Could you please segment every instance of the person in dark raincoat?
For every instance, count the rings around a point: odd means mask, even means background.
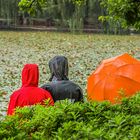
[[[10,100],[8,108],[7,115],[13,115],[14,113],[14,109],[17,107],[32,106],[30,105],[39,104],[37,103],[44,105],[44,100],[50,99],[49,103],[50,105],[54,105],[54,102],[51,95],[48,91],[44,90],[43,89],[38,87],[39,75],[39,70],[37,65],[35,64],[26,64],[23,69],[22,72],[22,87],[18,90],[14,92],[13,93],[10,98]]]
[[[41,88],[45,89],[46,90],[50,91],[51,94],[54,100],[54,102],[61,100],[67,99],[71,102],[83,101],[83,95],[82,90],[78,85],[73,82],[69,80],[68,75],[68,61],[66,57],[62,56],[56,56],[49,61],[49,66],[51,74],[50,80],[49,78],[50,83],[46,84],[44,84]]]

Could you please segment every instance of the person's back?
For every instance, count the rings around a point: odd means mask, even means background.
[[[57,56],[52,59],[51,59],[49,63],[49,67],[51,72],[51,76],[50,80],[51,82],[42,86],[43,89],[50,91],[51,94],[54,100],[54,102],[61,100],[67,99],[72,102],[83,101],[83,96],[82,89],[76,84],[68,79],[68,61],[66,57],[62,56]]]
[[[43,89],[38,87],[39,73],[38,66],[35,64],[26,64],[23,69],[22,72],[22,87],[18,90],[13,93],[10,98],[10,102],[8,108],[7,114],[10,115],[12,115],[14,113],[14,109],[17,107],[21,107],[33,105],[38,103],[43,104],[44,104],[44,100],[49,99],[50,101],[50,105],[53,105],[54,103],[54,102],[51,95],[48,91],[44,90]]]

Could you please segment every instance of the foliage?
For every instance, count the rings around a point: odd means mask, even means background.
[[[106,22],[102,23],[98,21],[98,17],[102,15],[105,15],[106,11],[106,9],[105,8],[100,6],[100,1],[96,0],[9,0],[4,0],[6,1],[0,0],[0,27],[12,27],[12,28],[25,25],[26,26],[30,25],[33,26],[44,26],[48,27],[49,26],[57,28],[57,30],[61,30],[75,32],[81,32],[85,30],[83,29],[89,29],[85,31],[93,31],[93,29],[98,29],[97,32],[101,31],[106,33],[117,34],[121,34],[125,31],[121,28],[121,26],[120,22],[114,23],[111,19]]]
[[[45,0],[29,0],[31,1],[27,0],[22,0],[19,2],[19,6],[20,6],[22,10],[25,10],[31,14],[35,14],[36,11],[39,10],[42,12],[42,7],[47,6],[47,1]]]
[[[20,1],[16,0],[9,0],[11,1],[7,0],[2,1],[4,0],[0,0],[0,24],[1,26],[3,21],[3,24],[7,24],[9,27],[9,25],[13,25],[15,23],[16,25],[18,17],[18,12],[19,8],[18,7],[18,2]]]
[[[30,107],[25,107],[21,109],[18,108],[16,111],[16,115],[7,117],[2,121],[0,123],[0,139],[29,139],[34,140],[38,139],[62,140],[60,139],[67,140],[67,139],[72,140],[82,139],[84,140],[101,139],[108,140],[121,139],[123,140],[132,139],[136,140],[139,139],[140,131],[140,93],[138,93],[130,99],[123,99],[122,104],[118,104],[112,105],[108,102],[96,103],[98,102],[92,102],[78,103],[72,104],[67,101],[57,102],[54,107],[44,107],[39,105]]]
[[[49,6],[50,0],[21,0],[19,3],[19,7],[23,8],[21,9],[23,10],[27,10],[30,14],[31,10],[33,13],[37,10],[41,10],[44,6],[48,7]],[[60,0],[56,1],[58,0],[54,1],[56,0],[51,0],[51,2],[54,2],[54,4],[62,3],[66,2],[65,3],[69,2],[67,3],[72,3],[76,5],[77,6],[83,5],[84,4],[86,0]]]
[[[102,0],[101,3],[102,6],[107,9],[107,15],[105,16],[100,16],[99,19],[104,22],[107,21],[111,21],[115,23],[121,23],[122,27],[125,28],[133,27],[134,28],[140,30],[140,1],[138,0]]]
[[[75,10],[72,8],[83,6],[81,5],[85,5],[86,0],[50,0],[52,1],[48,0],[29,0],[31,1],[27,0],[21,0],[18,5],[19,5],[20,9],[25,12],[27,12],[32,15],[33,15],[37,14],[38,10],[42,12],[43,12],[43,10],[49,9],[53,9],[55,12],[55,7],[56,9],[60,7],[63,8],[67,8],[67,10],[72,10],[68,8],[71,8],[67,6],[70,5],[71,5],[72,9]],[[60,9],[58,10],[62,10],[64,9]],[[73,12],[75,11],[71,11],[69,12]],[[64,12],[63,14],[65,14]],[[61,7],[62,6],[64,7]]]
[[[41,11],[41,13],[45,12],[45,16],[47,12],[47,14],[46,18],[50,17],[51,20],[54,20],[55,23],[63,28],[67,27],[72,31],[82,31],[86,25],[93,26],[92,29],[95,28],[93,29],[99,28],[97,29],[104,28],[104,33],[120,34],[124,31],[122,27],[122,24],[124,28],[124,23],[126,26],[126,23],[121,19],[122,20],[118,19],[118,15],[122,14],[121,10],[120,13],[119,14],[117,10],[117,14],[114,19],[114,2],[117,1],[115,6],[117,7],[120,3],[120,7],[115,9],[120,10],[121,5],[123,2],[123,9],[126,8],[126,3],[123,1],[122,3],[119,1],[115,0],[111,1],[105,0],[101,1],[95,0],[49,0],[41,0],[43,1],[35,0],[29,0],[31,1],[26,0],[22,0],[19,2],[19,6],[21,10],[22,11],[27,12],[31,15],[33,16],[38,15],[38,11]],[[139,7],[137,7],[137,11],[136,12],[136,7],[133,11],[135,10],[137,17],[140,15],[137,12]],[[103,24],[99,23],[98,18],[98,16],[101,21],[103,21]],[[131,12],[133,7],[127,6]],[[113,14],[109,17],[107,12],[111,13]],[[100,6],[100,2],[102,3],[103,7]],[[136,20],[139,21],[139,18]],[[129,14],[127,14],[128,16],[129,18]],[[133,15],[134,13],[130,14]]]
[[[26,0],[22,0],[19,2],[19,6],[22,11],[27,12],[31,15],[34,16],[38,14],[38,10],[39,11],[42,13],[47,13],[49,17],[52,15],[51,20],[52,18],[54,19],[56,24],[59,26],[64,27],[62,28],[69,27],[71,31],[73,31],[79,29],[83,29],[83,24],[84,24],[83,20],[85,16],[85,0],[51,0],[32,0],[30,1]],[[47,15],[46,18],[48,18]]]

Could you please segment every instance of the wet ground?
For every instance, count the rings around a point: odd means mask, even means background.
[[[130,54],[136,58],[140,59],[140,35],[134,36],[113,36],[101,35],[89,34],[77,35],[66,33],[39,32],[16,32],[10,31],[3,32],[1,30],[0,35],[0,118],[6,115],[7,108],[9,97],[14,90],[18,89],[21,85],[21,71],[25,63],[36,63],[39,65],[40,77],[39,86],[47,82],[50,76],[50,72],[48,66],[48,61],[53,57],[57,55],[63,55],[67,57],[69,62],[69,79],[75,82],[81,86],[86,96],[87,78],[92,71],[97,67],[102,60],[108,58],[116,56],[126,52]]]

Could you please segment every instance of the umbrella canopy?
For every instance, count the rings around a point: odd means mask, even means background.
[[[125,54],[114,57],[109,59],[103,60],[101,64],[88,78],[87,91],[88,95],[88,99],[100,101],[107,100],[111,101],[113,103],[120,99],[124,96],[130,96],[137,92],[138,91],[140,91],[140,61],[137,60],[130,56],[129,54],[125,53]]]

